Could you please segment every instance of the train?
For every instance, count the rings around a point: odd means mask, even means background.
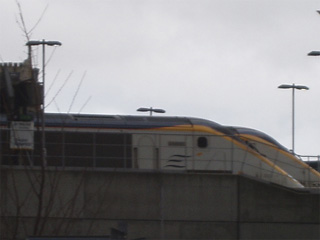
[[[270,136],[258,130],[247,128],[227,126],[206,119],[191,117],[157,116],[111,115],[85,114],[45,113],[45,127],[43,136],[41,130],[41,124],[35,121],[34,140],[34,146],[32,150],[25,150],[25,155],[16,149],[10,149],[10,124],[2,124],[1,135],[2,165],[26,165],[37,166],[41,164],[41,137],[45,137],[45,146],[46,152],[45,163],[47,167],[68,168],[103,169],[132,169],[144,171],[171,171],[205,173],[219,173],[243,175],[262,181],[290,188],[320,188],[320,173],[308,165]]]

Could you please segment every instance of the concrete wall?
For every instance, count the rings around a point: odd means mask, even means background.
[[[149,239],[320,239],[320,202],[319,193],[311,193],[307,191],[293,191],[270,184],[258,182],[247,177],[224,174],[160,172],[110,171],[53,171],[46,172],[43,199],[42,217],[38,225],[37,232],[47,236],[68,236],[72,235],[93,236],[109,235],[111,227],[117,228],[119,223],[127,225],[128,239],[143,237]],[[39,200],[37,196],[40,187],[41,171],[34,171],[2,169],[1,174],[1,239],[5,239],[17,230],[17,239],[21,239],[34,234]]]

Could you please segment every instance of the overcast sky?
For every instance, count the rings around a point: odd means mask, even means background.
[[[27,29],[31,30],[43,14],[39,23],[31,33],[31,40],[57,40],[63,42],[61,47],[46,47],[46,58],[51,60],[46,65],[46,90],[52,85],[46,96],[47,112],[59,112],[146,115],[135,110],[140,107],[162,108],[166,110],[165,116],[185,116],[205,118],[226,125],[249,127],[265,132],[290,149],[292,138],[291,112],[292,94],[291,90],[282,90],[277,88],[281,83],[300,84],[310,87],[310,91],[296,91],[295,97],[296,109],[296,133],[295,149],[298,154],[307,155],[320,155],[320,57],[310,57],[306,54],[312,50],[320,50],[320,16],[316,11],[320,6],[320,1],[310,0],[19,0]],[[15,0],[0,0],[0,56],[2,62],[20,62],[27,58],[26,38],[16,21],[20,22],[18,5]],[[41,69],[42,54],[40,48],[34,47],[33,64]]]

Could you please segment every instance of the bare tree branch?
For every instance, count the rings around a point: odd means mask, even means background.
[[[26,37],[27,41],[29,41],[32,35],[32,33],[36,28],[39,24],[43,18],[45,13],[48,8],[48,4],[45,8],[37,21],[34,25],[30,30],[28,30],[25,22],[24,17],[21,6],[20,2],[17,0],[16,1],[16,2],[19,12],[19,19],[16,19],[16,21],[20,29],[23,31],[24,37]]]
[[[45,94],[46,97],[47,95],[48,94],[55,83],[57,79],[59,74],[60,74],[60,69],[59,69],[54,78],[47,91]]]
[[[61,110],[57,102],[55,100],[53,101],[58,112],[59,113],[61,113]]]
[[[47,65],[51,60],[57,48],[57,46],[54,46],[53,50],[50,55],[46,62],[45,61],[45,66],[47,66]]]
[[[48,8],[48,4],[43,11],[37,22],[35,24],[30,30],[28,33],[29,34],[31,34],[35,28],[36,28],[43,18],[45,13]]]
[[[91,100],[92,96],[90,96],[82,106],[79,111],[78,113],[79,115],[90,100]]]
[[[30,34],[27,29],[24,19],[24,16],[23,15],[21,6],[18,0],[16,0],[17,8],[18,6],[19,13],[20,23],[18,19],[17,21],[20,28],[23,32],[25,37],[26,37],[27,41],[31,40],[30,39]]]
[[[74,95],[71,103],[68,110],[68,114],[70,112],[73,105],[78,94],[80,88],[82,84],[86,74],[86,73],[85,71],[79,83],[75,93]]]
[[[45,107],[48,107],[55,99],[64,87],[70,78],[73,73],[73,72],[72,70],[64,82],[55,95],[51,100]]]

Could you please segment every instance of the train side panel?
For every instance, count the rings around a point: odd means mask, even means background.
[[[280,167],[280,168],[284,169],[294,178],[305,186],[310,187],[320,186],[320,173],[315,170],[299,159],[292,154],[282,149],[281,149],[274,145],[265,141],[254,136],[247,135],[243,135],[242,138],[254,147],[257,152],[266,157],[273,163]]]
[[[289,187],[299,188],[303,186],[285,171],[273,163],[267,158],[259,154],[247,145],[238,142],[228,136],[219,136],[201,132],[171,132],[167,130],[165,131],[159,131],[152,133],[145,132],[133,134],[133,156],[136,156],[135,162],[134,166],[144,169],[181,170],[221,172],[230,172],[236,174],[243,174]]]
[[[163,133],[158,131],[153,133],[148,132],[138,133],[134,133],[132,136],[132,142],[134,161],[134,162],[138,164],[134,164],[137,168],[144,169],[149,169],[179,170],[193,169],[193,158],[192,135],[188,134],[178,133]]]

